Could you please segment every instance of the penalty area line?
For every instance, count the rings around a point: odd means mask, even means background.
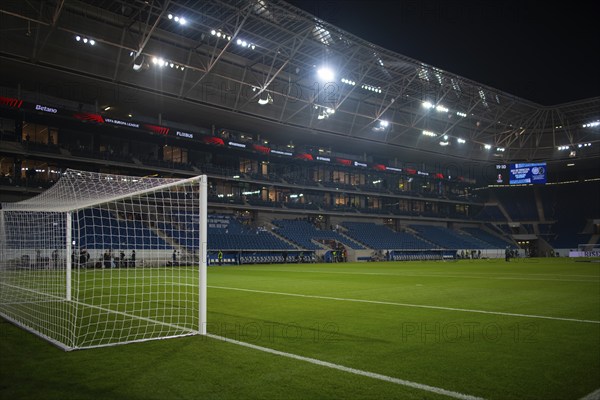
[[[207,337],[214,339],[238,345],[271,354],[301,361],[324,367],[379,380],[403,386],[421,390],[462,400],[484,400],[482,398],[428,385],[393,377],[368,371],[362,370],[341,365],[309,357],[302,356],[244,342],[212,334],[206,334]]]
[[[421,308],[438,310],[462,312],[475,313],[506,316],[526,318],[542,319],[573,322],[584,323],[600,324],[599,320],[591,320],[557,317],[515,313],[469,309],[438,306],[402,303],[382,301],[358,299],[323,296],[291,293],[278,292],[229,287],[225,287],[208,285],[209,288],[258,293],[296,297],[328,300],[361,303],[387,305],[404,307]]]

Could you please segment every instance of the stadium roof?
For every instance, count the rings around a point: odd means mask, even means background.
[[[423,153],[479,160],[555,160],[573,158],[594,158],[600,155],[600,97],[552,106],[543,106],[410,58],[368,42],[280,0],[176,0],[170,1],[75,0],[53,1],[4,2],[0,7],[2,70],[9,69],[1,86],[13,85],[16,80],[28,89],[48,89],[49,82],[69,82],[49,89],[63,97],[79,101],[91,95],[80,91],[93,88],[95,99],[124,107],[140,101],[148,109],[160,112],[170,106],[172,119],[185,113],[193,121],[202,110],[213,118],[239,125],[253,121],[260,129],[323,134],[323,138],[351,139],[385,145],[404,154],[418,150]]]

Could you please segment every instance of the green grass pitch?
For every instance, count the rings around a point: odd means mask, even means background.
[[[486,399],[579,399],[600,388],[600,263],[555,259],[526,259],[507,263],[502,260],[467,260],[455,262],[350,263],[342,264],[298,264],[208,268],[208,330],[211,334],[301,356]],[[242,398],[271,399],[444,399],[448,396],[341,371],[207,337],[193,336],[72,352],[65,352],[0,319],[0,399],[238,399]],[[95,293],[97,299],[115,294],[105,290]],[[159,274],[148,280],[148,286],[161,279]],[[142,274],[142,268],[126,274]]]

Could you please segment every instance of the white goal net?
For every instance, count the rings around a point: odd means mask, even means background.
[[[112,345],[140,341],[206,333],[206,298],[207,178],[203,176],[186,179],[145,178],[68,170],[52,188],[34,198],[16,203],[3,203],[0,212],[0,316],[68,350]]]

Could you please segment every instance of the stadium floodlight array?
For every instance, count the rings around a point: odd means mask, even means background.
[[[34,198],[16,203],[3,203],[0,212],[0,316],[66,350],[80,349],[206,333],[206,287],[207,179],[205,175],[187,179],[145,178],[68,170],[54,186]]]

